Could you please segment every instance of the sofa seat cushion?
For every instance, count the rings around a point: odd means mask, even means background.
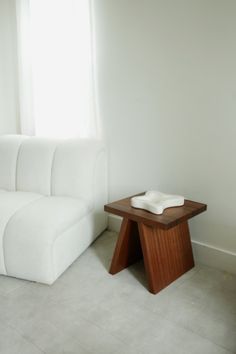
[[[48,269],[48,279],[53,279],[54,275],[52,273],[54,268],[53,261],[53,247],[58,237],[77,223],[89,212],[89,206],[83,200],[64,197],[49,197],[43,196],[23,208],[19,209],[10,219],[5,229],[4,242],[4,254],[6,273],[10,275],[22,277],[26,279],[30,279],[29,273],[33,270],[29,270],[28,265],[31,264],[34,269],[34,274],[40,274],[43,268],[45,274],[45,269]]]
[[[18,192],[9,192],[4,190],[0,190],[0,274],[6,274],[5,264],[4,259],[4,245],[5,231],[8,224],[14,215],[20,210],[28,206],[33,202],[43,197],[38,194],[34,193]]]

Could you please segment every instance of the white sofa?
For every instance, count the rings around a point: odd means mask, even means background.
[[[86,139],[74,140],[54,140],[16,135],[0,137],[0,274],[48,284],[52,284],[65,270],[94,240],[107,226],[107,219],[102,207],[107,200],[106,152],[101,142]]]

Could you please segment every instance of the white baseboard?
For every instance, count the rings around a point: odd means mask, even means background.
[[[122,219],[121,217],[114,215],[109,214],[108,217],[108,229],[110,230],[118,233],[120,230]]]
[[[194,257],[198,263],[204,264],[208,266],[212,267],[228,272],[232,274],[236,274],[236,253],[230,252],[230,251],[218,248],[211,245],[192,240],[192,245],[193,249]]]
[[[192,239],[192,244],[194,256],[196,262],[202,264],[228,272],[236,275],[236,253],[225,250],[206,243],[199,242]],[[118,233],[120,229],[122,218],[114,215],[109,215],[108,220],[108,229]]]

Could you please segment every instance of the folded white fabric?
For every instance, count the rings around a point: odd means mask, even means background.
[[[165,209],[171,207],[182,206],[184,203],[184,198],[183,196],[166,194],[158,191],[147,191],[144,195],[138,196],[131,198],[131,206],[133,207],[147,210],[155,214],[162,214]]]

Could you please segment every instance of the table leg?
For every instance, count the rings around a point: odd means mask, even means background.
[[[192,268],[194,264],[190,236],[187,222],[184,222],[170,229],[166,230],[140,223],[138,225],[145,268],[149,285],[149,291],[155,294],[175,280],[180,276]]]
[[[117,242],[114,253],[111,265],[109,272],[112,274],[115,274],[142,258],[142,252],[140,242],[138,227],[137,223],[124,217],[121,227]]]

